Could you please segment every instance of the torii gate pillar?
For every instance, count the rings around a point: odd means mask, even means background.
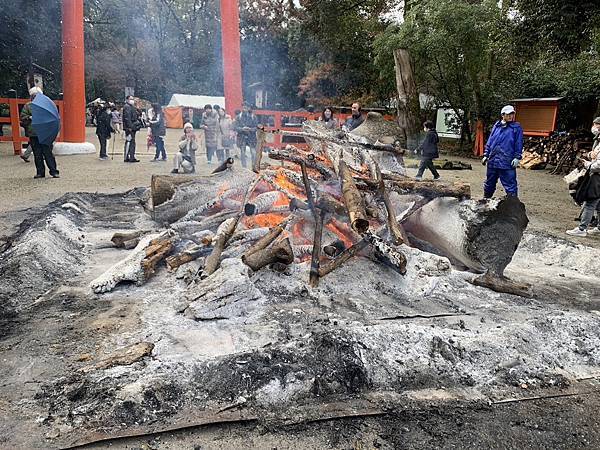
[[[62,77],[64,108],[62,128],[64,142],[56,144],[54,150],[57,154],[84,153],[92,153],[96,151],[93,145],[85,142],[86,134],[85,126],[86,114],[84,50],[84,29],[83,0],[62,0]]]
[[[221,8],[221,27],[223,66],[225,105],[226,111],[233,117],[235,109],[241,109],[243,101],[241,63],[240,38],[240,25],[238,0],[221,0],[220,4]]]

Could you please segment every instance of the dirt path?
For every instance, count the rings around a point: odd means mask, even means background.
[[[67,192],[92,192],[113,193],[124,192],[135,187],[149,186],[151,174],[167,174],[172,168],[172,161],[154,163],[149,161],[154,157],[153,151],[146,153],[145,132],[138,137],[138,156],[141,162],[136,164],[124,164],[121,158],[123,141],[119,136],[115,144],[115,160],[101,161],[94,155],[59,156],[57,160],[61,175],[60,179],[33,180],[34,170],[33,162],[26,164],[20,158],[12,156],[12,144],[0,143],[0,232],[0,237],[14,232],[16,226],[28,215],[27,208],[45,205]],[[528,210],[530,229],[546,232],[595,247],[600,247],[600,238],[572,238],[565,235],[564,231],[577,225],[574,219],[579,215],[579,208],[571,201],[562,178],[542,171],[519,170],[520,195]],[[482,195],[482,186],[486,169],[475,160],[464,160],[473,164],[473,170],[459,171],[442,171],[442,178],[449,181],[459,180],[471,183],[473,195],[477,197]],[[180,130],[168,129],[166,140],[166,147],[169,158],[173,153],[180,134]],[[213,167],[206,164],[204,156],[200,155],[199,174],[208,174]],[[97,139],[92,128],[87,128],[87,140],[97,145]],[[409,174],[414,175],[417,170],[409,168]],[[504,194],[500,188],[497,195]],[[113,147],[109,142],[109,153]]]

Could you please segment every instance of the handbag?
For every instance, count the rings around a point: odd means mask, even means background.
[[[572,195],[576,203],[581,206],[586,200],[594,200],[600,198],[600,173],[592,173],[587,169],[585,175],[581,178],[580,178],[574,193]]]

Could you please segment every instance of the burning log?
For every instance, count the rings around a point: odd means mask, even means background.
[[[222,172],[232,167],[234,163],[234,158],[229,157],[231,158],[228,158],[220,165],[211,172],[212,174],[216,174],[217,173]]]
[[[244,213],[248,216],[259,214],[267,212],[271,212],[278,207],[273,205],[281,199],[281,194],[277,191],[270,191],[259,195],[251,202],[244,204]],[[282,206],[281,211],[284,211],[289,209],[288,205]]]
[[[248,255],[246,254],[242,256],[242,261],[252,269],[252,270],[257,271],[270,264],[277,262],[288,265],[292,263],[294,259],[294,254],[288,237],[271,246],[271,247],[256,251]]]
[[[351,141],[328,135],[295,131],[276,130],[271,132],[287,136],[303,137],[302,138],[328,142],[344,146],[348,146],[357,147],[369,150],[388,152],[401,156],[405,154],[406,150],[394,145],[388,144],[373,144]]]
[[[322,278],[334,270],[341,266],[347,261],[356,255],[367,247],[370,243],[364,238],[353,245],[344,251],[332,261],[325,265],[322,265],[319,269],[319,277]]]
[[[329,213],[335,214],[339,216],[342,216],[346,214],[346,209],[343,203],[339,202],[339,201],[329,194],[325,192],[320,192],[316,207]]]
[[[398,222],[386,188],[379,165],[375,162],[373,162],[373,168],[375,172],[375,180],[378,184],[378,190],[386,209],[387,215],[387,222],[390,233],[394,240],[394,243],[398,245],[408,241],[402,227]]]
[[[377,235],[369,232],[365,232],[364,237],[372,246],[375,252],[375,256],[381,261],[402,275],[406,275],[406,270],[407,260],[405,255],[400,251],[394,248]]]
[[[250,248],[245,252],[244,257],[248,257],[253,254],[268,247],[284,230],[287,226],[291,220],[291,216],[282,221],[281,223],[274,227],[264,236]]]
[[[369,223],[366,216],[363,199],[355,184],[347,165],[344,161],[340,161],[339,171],[344,202],[349,216],[352,228],[358,232],[363,233],[367,231],[369,227]]]
[[[269,158],[276,160],[283,161],[288,161],[297,164],[305,164],[309,168],[316,170],[322,175],[323,175],[325,179],[329,179],[335,176],[335,173],[330,169],[317,161],[316,158],[303,157],[297,152],[293,154],[293,153],[286,149],[287,150],[272,150],[269,154]]]
[[[313,247],[311,257],[311,262],[309,278],[309,283],[311,287],[316,287],[319,282],[319,274],[321,250],[321,245],[323,229],[324,213],[321,209],[315,213],[315,221],[314,232]]]
[[[234,217],[228,219],[221,224],[218,229],[213,244],[213,249],[210,255],[206,259],[202,275],[202,278],[206,278],[215,272],[219,266],[221,255],[229,239],[233,236],[241,215],[239,214]]]
[[[188,220],[193,214],[197,214],[201,212],[192,212],[198,210],[205,211],[207,206],[214,205],[216,200],[222,195],[231,195],[223,191],[224,184],[237,195],[241,194],[255,177],[254,173],[245,169],[223,171],[209,176],[197,177],[183,183],[175,185],[170,180],[174,177],[154,176],[153,189],[151,193],[152,198],[167,198],[163,203],[153,205],[152,215],[154,220],[160,223],[166,223],[170,224],[184,217]],[[167,190],[163,190],[164,186],[171,187]]]

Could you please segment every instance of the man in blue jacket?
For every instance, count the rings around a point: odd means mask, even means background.
[[[495,124],[486,145],[482,164],[487,166],[487,176],[484,185],[484,198],[491,198],[495,191],[498,179],[499,178],[508,196],[517,196],[518,194],[516,171],[522,157],[523,141],[523,131],[521,125],[515,121],[515,110],[513,106],[508,105],[502,108],[501,113],[502,119]]]

